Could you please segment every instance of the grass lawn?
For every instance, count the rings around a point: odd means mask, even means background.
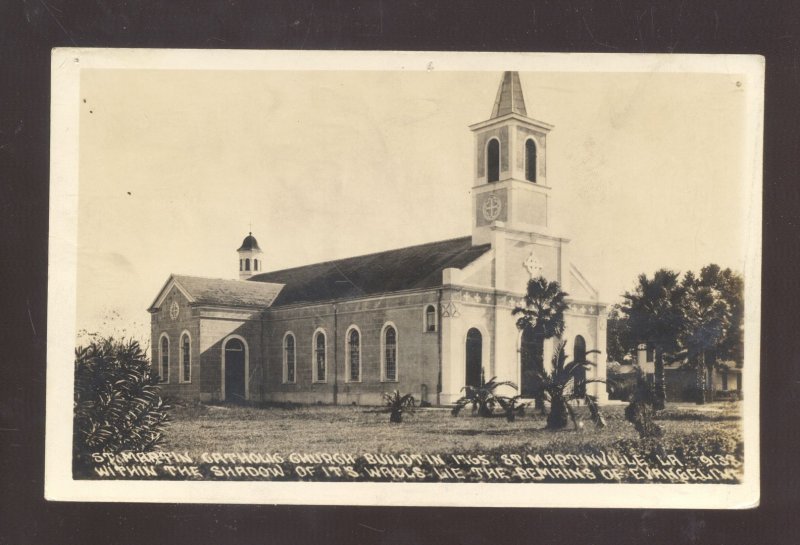
[[[362,454],[367,453],[416,453],[421,454],[530,451],[537,450],[571,452],[580,452],[586,449],[611,449],[621,444],[638,444],[640,440],[632,425],[624,419],[624,405],[603,407],[608,426],[598,430],[586,415],[583,428],[576,431],[571,423],[566,430],[554,432],[545,429],[545,418],[530,408],[525,415],[511,424],[503,418],[479,418],[466,411],[456,418],[446,409],[419,409],[400,424],[389,424],[387,414],[374,413],[372,408],[348,406],[241,406],[193,404],[175,407],[162,449],[198,455],[205,452],[251,452],[266,453],[317,452]],[[664,430],[663,447],[735,453],[741,458],[742,448],[739,402],[722,402],[704,406],[674,403],[658,415],[657,422]]]

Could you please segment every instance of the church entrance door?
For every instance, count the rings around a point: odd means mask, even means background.
[[[475,328],[471,328],[467,333],[466,342],[466,385],[476,387],[480,386],[481,381],[482,361],[482,336],[479,330]]]
[[[520,351],[521,381],[520,392],[523,397],[534,398],[540,385],[540,379],[536,372],[543,372],[543,363],[542,359],[543,347],[543,341],[535,335],[532,328],[527,328],[522,331]]]
[[[225,400],[229,402],[239,403],[245,401],[245,348],[241,340],[237,339],[230,339],[225,345],[224,352],[225,396]]]

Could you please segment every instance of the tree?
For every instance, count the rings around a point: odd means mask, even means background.
[[[567,354],[565,350],[566,341],[561,341],[558,345],[552,359],[552,371],[540,373],[541,398],[550,405],[550,411],[547,418],[547,429],[562,429],[567,426],[569,417],[577,430],[579,426],[571,401],[583,400],[590,411],[591,418],[598,427],[605,427],[605,421],[599,409],[596,398],[586,393],[586,384],[605,381],[601,379],[593,379],[587,380],[585,370],[595,364],[585,358],[580,361],[572,361],[567,363]],[[586,354],[599,354],[599,350],[590,350]]]
[[[561,290],[559,283],[555,281],[549,282],[544,277],[540,276],[529,280],[524,300],[525,306],[518,306],[513,309],[512,314],[518,316],[516,326],[521,331],[529,330],[535,339],[533,359],[533,366],[538,371],[543,369],[544,349],[544,341],[554,337],[559,337],[563,334],[565,326],[564,313],[568,307],[566,301],[567,293]],[[542,408],[542,403],[538,397],[536,401],[537,407]]]
[[[137,341],[107,338],[92,342],[86,347],[77,347],[75,355],[75,373],[73,447],[77,456],[95,452],[117,453],[123,451],[145,452],[155,449],[162,439],[164,427],[168,419],[169,406],[162,400],[157,382],[158,378],[153,372],[144,352]]]
[[[631,336],[639,342],[646,342],[655,349],[654,406],[656,410],[664,409],[666,401],[665,376],[664,370],[665,355],[678,352],[680,348],[679,337],[684,328],[684,306],[685,289],[678,280],[679,273],[666,269],[661,269],[655,272],[652,279],[643,274],[638,277],[638,282],[633,292],[624,293],[625,304],[621,308],[628,318]]]
[[[700,284],[717,290],[721,299],[729,306],[729,318],[728,323],[720,340],[714,351],[716,359],[733,361],[737,366],[741,366],[743,362],[743,331],[744,309],[744,281],[741,275],[728,268],[723,270],[717,264],[709,264],[701,269],[699,278]]]
[[[685,274],[682,284],[686,292],[684,303],[684,326],[680,340],[686,351],[686,358],[689,364],[694,367],[696,375],[697,403],[706,403],[706,385],[713,372],[716,360],[716,353],[730,326],[731,308],[716,285],[716,271],[704,278],[702,271],[699,279],[690,271]],[[711,271],[708,266],[703,271]]]
[[[631,337],[630,327],[627,315],[622,310],[621,305],[615,304],[611,309],[607,318],[607,352],[608,360],[622,364],[630,360],[636,346],[636,340]]]

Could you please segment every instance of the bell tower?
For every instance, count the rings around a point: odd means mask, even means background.
[[[264,264],[263,266],[262,252],[255,237],[252,236],[252,231],[244,239],[237,251],[239,259],[239,280],[245,280],[258,273],[263,272]]]
[[[475,160],[473,195],[473,244],[483,244],[491,241],[493,229],[508,229],[520,232],[546,233],[550,221],[548,207],[551,187],[547,184],[546,169],[546,138],[553,126],[528,117],[518,72],[506,71],[502,77],[490,118],[469,127],[474,134]]]

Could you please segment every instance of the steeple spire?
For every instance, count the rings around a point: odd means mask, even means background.
[[[527,117],[526,109],[522,89],[518,72],[514,71],[506,71],[503,75],[496,97],[491,116],[491,119],[514,113]]]

